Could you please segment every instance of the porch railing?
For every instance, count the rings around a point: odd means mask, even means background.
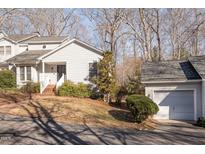
[[[40,83],[40,93],[42,94],[45,89],[48,85],[49,83],[49,79],[47,78],[46,77],[44,81],[43,79]]]
[[[65,75],[63,73],[61,77],[57,82],[56,87],[56,92],[61,85],[62,87],[63,82],[64,84],[65,79]]]

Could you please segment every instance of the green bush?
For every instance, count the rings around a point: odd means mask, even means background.
[[[40,83],[28,82],[27,81],[26,85],[22,86],[20,89],[21,92],[26,93],[40,93]]]
[[[81,83],[76,84],[70,81],[66,81],[61,87],[59,87],[58,91],[58,95],[61,96],[67,96],[80,97],[84,98],[86,97],[90,97],[91,95],[91,89],[90,91],[89,85]]]
[[[197,124],[198,126],[203,127],[205,128],[205,117],[200,117],[199,119],[198,117]]]
[[[98,88],[99,87],[94,86],[90,84],[89,86],[90,94],[90,98],[93,99],[102,99],[103,97],[103,95]]]
[[[12,88],[16,87],[16,80],[15,73],[13,71],[7,70],[2,70],[4,71],[0,71],[0,88],[4,88],[2,89],[7,88]]]
[[[134,117],[135,122],[140,123],[145,120],[150,116],[152,116],[158,112],[159,110],[158,106],[149,98],[143,95],[132,95],[128,96],[126,100],[128,108],[132,113]]]

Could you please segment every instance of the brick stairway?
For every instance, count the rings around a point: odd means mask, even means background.
[[[55,85],[49,84],[45,89],[42,94],[43,95],[48,96],[52,96],[56,95],[55,92]]]

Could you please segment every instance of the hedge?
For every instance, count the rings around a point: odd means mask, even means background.
[[[16,87],[16,80],[15,73],[13,71],[7,70],[2,70],[4,71],[0,71],[0,88],[4,89],[7,88],[12,88]]]
[[[81,97],[81,98],[90,97],[91,95],[91,90],[89,86],[89,85],[81,83],[78,83],[76,84],[70,81],[66,81],[61,87],[59,87],[58,91],[58,95],[61,96],[66,96]]]
[[[158,106],[149,98],[143,95],[132,95],[128,96],[126,100],[129,111],[130,110],[134,117],[135,122],[140,123],[147,119],[150,116],[152,116],[158,112],[159,110]]]

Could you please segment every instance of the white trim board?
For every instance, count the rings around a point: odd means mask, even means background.
[[[171,81],[144,81],[143,83],[143,81],[140,83],[147,84],[153,84],[157,83],[155,84],[162,83],[191,83],[202,82],[202,79],[198,79],[200,80],[185,80],[173,81],[169,80]]]

